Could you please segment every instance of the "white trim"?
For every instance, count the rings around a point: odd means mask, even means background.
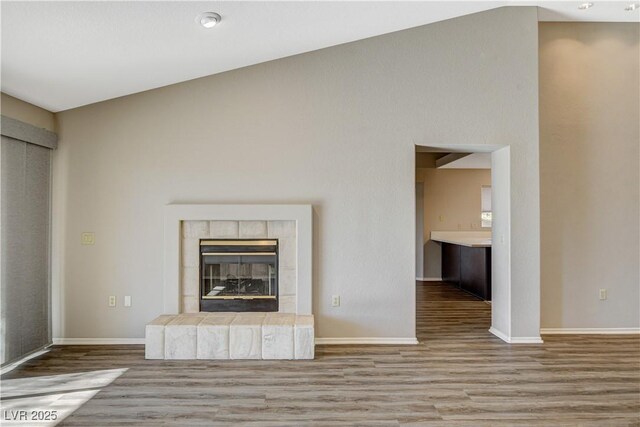
[[[579,334],[595,334],[599,335],[610,334],[640,334],[640,328],[541,328],[540,333],[544,335],[548,335]]]
[[[542,344],[543,340],[539,337],[510,337],[493,327],[491,327],[488,331],[497,337],[510,344]]]
[[[3,375],[11,371],[22,364],[29,360],[47,353],[50,350],[48,349],[49,345],[41,349],[34,351],[30,353],[18,360],[9,363],[5,365],[0,368],[0,375]]]
[[[415,345],[419,343],[417,338],[408,338],[388,337],[384,338],[370,337],[347,337],[343,338],[315,338],[315,345],[347,345],[351,344],[360,345],[364,344],[381,345]]]
[[[145,344],[145,338],[53,338],[53,344],[56,345],[124,345],[141,344]]]
[[[508,343],[510,342],[507,334],[505,334],[494,327],[492,325],[489,330],[489,332],[499,338]]]
[[[417,277],[416,279],[417,281],[436,282],[443,281],[442,278],[432,277]]]
[[[296,289],[296,314],[312,314],[312,256],[313,214],[311,205],[248,205],[184,204],[171,204],[164,207],[164,248],[163,285],[163,314],[178,314],[180,310],[180,258],[181,222],[187,220],[224,220],[239,221],[256,220],[260,221],[283,220],[296,220],[296,272],[297,276]]]
[[[544,343],[541,337],[511,337],[510,342],[510,344],[542,344]]]

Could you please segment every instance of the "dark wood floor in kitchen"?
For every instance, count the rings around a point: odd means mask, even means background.
[[[2,378],[55,375],[119,368],[128,369],[66,419],[61,425],[91,426],[112,425],[261,425],[395,425],[399,424],[486,426],[505,425],[617,425],[640,425],[640,336],[546,336],[544,345],[508,345],[489,334],[490,306],[446,284],[417,282],[419,346],[318,346],[316,361],[146,361],[142,346],[71,346],[59,347],[11,372]]]

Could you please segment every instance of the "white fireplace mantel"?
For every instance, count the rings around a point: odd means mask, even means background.
[[[312,205],[233,205],[211,204],[171,204],[165,206],[164,215],[164,273],[163,302],[165,314],[178,314],[180,310],[180,293],[181,225],[183,221],[271,221],[292,220],[296,222],[296,314],[312,314]]]

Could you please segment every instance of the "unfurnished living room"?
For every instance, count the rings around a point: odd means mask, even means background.
[[[0,1],[1,32],[0,269],[0,426],[307,426],[640,426],[640,3],[634,1]]]

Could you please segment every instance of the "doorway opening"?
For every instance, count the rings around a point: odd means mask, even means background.
[[[472,336],[476,334],[486,335],[488,330],[507,342],[510,335],[510,218],[509,147],[478,146],[470,147],[416,146],[416,291],[417,335],[419,340]]]

